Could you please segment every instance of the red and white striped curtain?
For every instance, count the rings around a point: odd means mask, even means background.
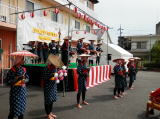
[[[88,82],[87,80],[87,88],[93,87],[109,80],[110,80],[111,70],[111,66],[109,65],[105,65],[101,66],[92,66],[90,69]]]
[[[90,88],[100,84],[109,80],[110,80],[111,72],[111,66],[109,65],[105,65],[101,66],[94,66],[90,67],[89,78],[88,76],[87,84],[87,88]],[[77,91],[78,89],[78,78],[77,69],[73,69],[74,75],[73,74],[74,80],[74,90]]]

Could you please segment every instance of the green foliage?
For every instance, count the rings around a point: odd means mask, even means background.
[[[154,64],[160,64],[160,40],[159,40],[157,41],[156,41],[155,45],[154,43],[152,50],[151,48],[151,53],[152,61],[156,63]]]
[[[153,63],[146,63],[142,65],[145,67],[156,68],[160,68],[160,63],[155,63],[151,62]]]

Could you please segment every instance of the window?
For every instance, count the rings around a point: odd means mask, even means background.
[[[76,29],[80,29],[80,22],[79,22],[75,20],[75,27]]]
[[[146,49],[147,42],[137,42],[137,49]]]
[[[26,10],[34,10],[34,3],[30,1],[26,0]]]
[[[58,16],[58,22],[61,24],[63,24],[63,14],[59,13]]]
[[[55,14],[53,11],[51,14],[51,19],[56,22],[58,22],[58,14]]]
[[[86,32],[89,32],[90,34],[90,26],[86,25]]]
[[[40,9],[45,7],[43,6],[39,3],[34,3],[34,9]],[[34,12],[35,14],[35,16],[41,16],[42,18],[43,14],[42,10],[39,10]]]

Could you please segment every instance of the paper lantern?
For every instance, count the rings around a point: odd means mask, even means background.
[[[108,27],[105,27],[105,31],[108,31]]]
[[[100,24],[98,24],[97,27],[100,28]]]
[[[20,15],[21,19],[25,19],[25,14],[23,13]]]
[[[85,16],[84,14],[83,19],[86,20],[86,15]]]
[[[44,9],[43,14],[45,16],[47,16],[47,13]]]
[[[33,19],[34,16],[34,12],[31,12],[30,15]]]
[[[77,18],[81,18],[81,13],[77,13],[76,16]]]
[[[54,11],[55,14],[58,14],[59,13],[59,9],[57,8],[55,8]]]
[[[84,19],[84,15],[81,15],[81,19]]]
[[[76,6],[74,9],[75,14],[76,13],[78,12],[78,8]]]

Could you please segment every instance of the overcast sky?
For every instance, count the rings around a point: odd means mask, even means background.
[[[113,42],[117,44],[117,40],[119,35],[119,31],[116,30],[121,26],[124,29],[122,35],[142,35],[147,34],[145,35],[151,34],[155,34],[155,26],[160,20],[160,0],[99,0],[99,3],[95,5],[95,10],[98,16],[98,18],[106,24],[113,28],[114,29],[110,29],[109,32]]]

